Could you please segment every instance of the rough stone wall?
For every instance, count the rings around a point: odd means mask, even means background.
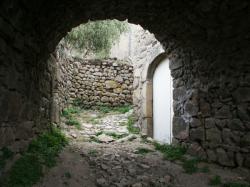
[[[232,65],[223,65],[219,63],[214,58],[208,57],[204,59],[192,53],[186,51],[174,50],[169,57],[171,63],[170,68],[172,71],[174,91],[173,95],[174,103],[173,133],[175,140],[189,146],[188,150],[191,154],[198,155],[211,161],[216,162],[222,165],[232,167],[239,166],[250,167],[250,136],[249,109],[250,99],[249,94],[250,90],[249,77],[250,73],[249,64],[245,61],[237,64],[229,63]],[[235,59],[230,59],[233,61],[238,58],[235,55]]]
[[[133,54],[131,57],[131,61],[133,62],[134,72],[134,82],[133,86],[134,90],[133,95],[134,113],[136,117],[137,123],[136,125],[141,128],[142,132],[145,133],[147,132],[147,128],[145,125],[145,111],[144,113],[146,106],[146,84],[148,68],[150,64],[158,55],[164,51],[162,46],[159,41],[156,40],[155,36],[148,31],[143,29],[142,27],[136,28],[134,28],[134,32],[133,43],[136,44],[133,48]]]
[[[73,102],[79,100],[84,107],[89,107],[105,105],[106,106],[118,106],[126,104],[132,104],[133,75],[133,67],[123,62],[112,59],[102,60],[84,60],[76,59],[72,60],[66,59],[68,60],[58,61],[59,65],[58,81],[58,85],[57,89],[59,94],[59,102],[62,106]]]
[[[52,76],[54,69],[53,64],[49,62],[44,63],[39,61],[35,64],[31,64],[28,60],[32,60],[33,58],[28,56],[24,57],[27,51],[20,46],[13,46],[6,40],[0,38],[0,107],[0,147],[8,146],[13,152],[19,152],[23,150],[32,138],[43,130],[48,127],[51,113],[50,107]],[[4,34],[12,36],[11,35],[14,31],[13,26],[1,19],[0,22],[10,29]]]

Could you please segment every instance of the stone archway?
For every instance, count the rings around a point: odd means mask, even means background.
[[[154,33],[157,39],[164,45],[164,49],[168,52],[171,65],[172,75],[174,79],[174,111],[175,115],[173,121],[178,130],[174,135],[181,144],[195,143],[202,151],[203,155],[211,160],[226,166],[241,166],[250,167],[250,139],[250,117],[249,110],[250,94],[249,74],[250,70],[249,61],[249,25],[246,21],[250,18],[248,1],[227,1],[223,2],[213,1],[172,1],[164,0],[155,2],[142,0],[128,2],[99,0],[87,1],[51,1],[41,0],[37,2],[2,0],[0,8],[0,50],[1,54],[0,73],[0,121],[1,125],[0,136],[0,146],[9,146],[13,144],[19,145],[21,140],[27,142],[30,138],[36,135],[49,124],[51,110],[53,79],[53,63],[46,61],[60,40],[71,28],[85,22],[89,19],[95,20],[116,18],[120,20],[128,19],[131,23],[139,23],[145,28]],[[144,119],[151,121],[150,110]]]

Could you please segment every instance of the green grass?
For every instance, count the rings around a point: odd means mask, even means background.
[[[133,115],[129,115],[131,116],[128,116],[127,128],[130,133],[135,134],[139,134],[140,130],[138,129],[140,128],[134,127],[134,119]]]
[[[12,159],[14,154],[11,150],[6,147],[3,147],[0,151],[0,170],[2,170],[5,166],[7,160]]]
[[[95,136],[91,136],[89,141],[92,142],[101,143]]]
[[[68,119],[72,117],[72,114],[76,114],[80,112],[78,108],[74,107],[70,107],[72,108],[65,108],[62,112],[62,116]]]
[[[49,131],[44,133],[32,141],[29,146],[26,152],[24,152],[20,158],[14,163],[10,171],[9,176],[5,179],[4,184],[5,187],[30,187],[34,184],[39,181],[39,180],[43,175],[43,168],[46,167],[50,168],[56,165],[56,159],[58,155],[63,148],[67,144],[67,140],[65,137],[60,131],[59,129],[53,128]]]
[[[97,136],[98,136],[104,133],[103,131],[100,131],[95,134]]]
[[[105,114],[107,113],[114,112],[122,113],[123,114],[127,112],[132,109],[132,106],[128,105],[124,105],[122,106],[113,107],[107,106],[99,106],[98,109],[99,111]]]
[[[221,179],[221,177],[217,175],[213,177],[210,179],[209,185],[213,186],[217,186],[222,184]]]
[[[138,154],[140,154],[144,155],[148,153],[153,152],[153,150],[141,147],[139,147],[137,148],[135,153]]]
[[[79,131],[81,129],[81,125],[80,122],[75,119],[71,118],[66,121],[66,125],[71,126],[75,126]]]
[[[157,142],[154,142],[155,149],[163,153],[165,159],[172,161],[177,160],[178,160],[182,159],[184,154],[186,153],[186,149],[179,146],[175,146],[166,144],[161,144]]]
[[[108,132],[100,131],[96,133],[95,136],[99,136],[99,135],[103,134],[113,137],[115,139],[120,139],[124,137],[128,136],[128,134],[118,134],[114,132]]]
[[[199,160],[195,158],[193,159],[187,160],[183,160],[182,166],[185,172],[189,174],[190,174],[194,173],[198,171],[198,167],[197,166],[199,162]]]
[[[93,117],[91,118],[86,120],[87,124],[88,123],[94,124],[94,125],[99,123],[99,117]]]
[[[125,137],[129,135],[127,134],[118,134],[114,132],[105,132],[103,133],[114,138],[115,139],[120,139]]]

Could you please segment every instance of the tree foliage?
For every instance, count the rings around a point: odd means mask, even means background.
[[[79,25],[78,27],[72,29],[64,39],[65,44],[70,47],[77,50],[84,56],[85,56],[92,53],[96,55],[98,57],[108,57],[110,52],[111,48],[115,41],[117,41],[122,33],[127,31],[128,29],[128,25],[127,21],[109,20],[106,20],[102,21],[89,21],[88,23]]]

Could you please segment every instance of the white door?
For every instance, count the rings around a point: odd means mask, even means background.
[[[172,86],[172,81],[171,72],[169,68],[169,61],[170,60],[166,59],[160,63],[156,69],[153,78],[153,138],[160,142],[170,144],[172,140]]]

